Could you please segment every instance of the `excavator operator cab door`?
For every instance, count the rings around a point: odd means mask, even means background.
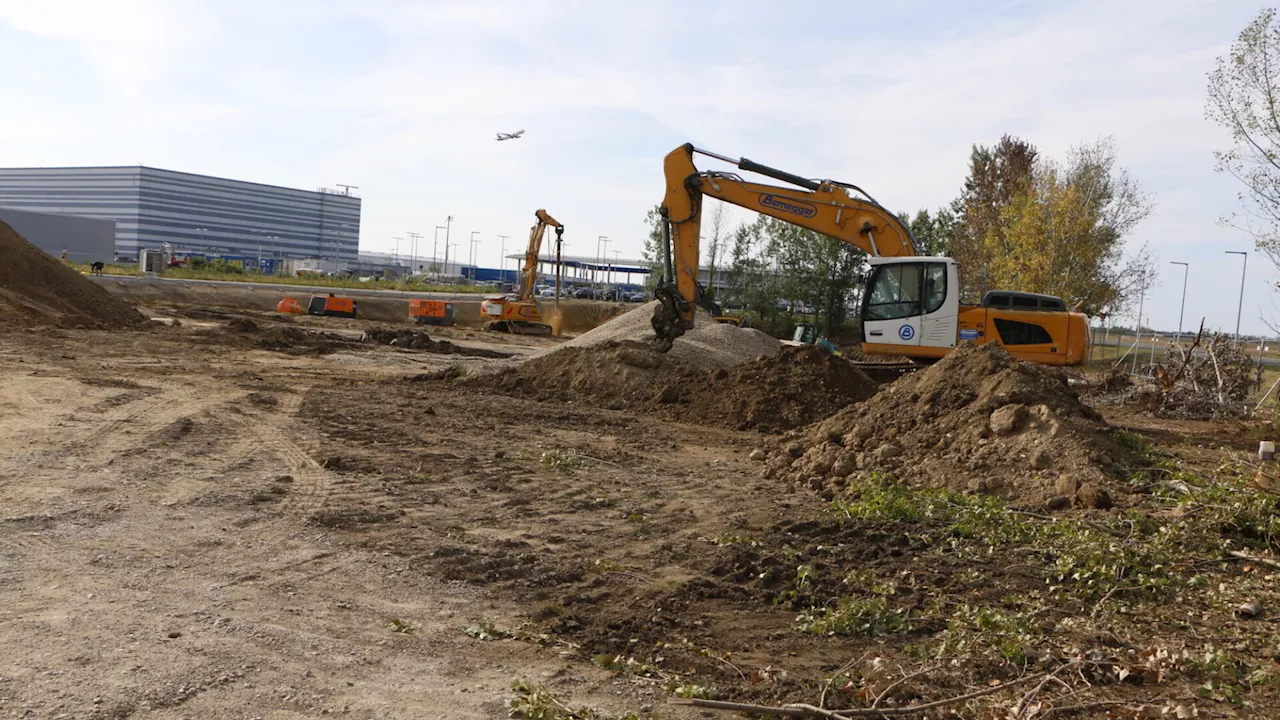
[[[862,313],[863,342],[870,345],[906,346],[936,349],[940,352],[913,353],[903,346],[903,354],[910,355],[944,354],[956,344],[959,310],[959,285],[955,262],[948,258],[873,258],[864,293]]]

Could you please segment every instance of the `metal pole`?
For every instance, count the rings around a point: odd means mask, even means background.
[[[1142,295],[1140,299],[1140,306],[1135,331],[1136,331],[1135,338],[1133,360],[1131,366],[1131,374],[1136,374],[1136,367],[1137,357],[1140,351],[1139,345],[1140,343],[1142,318],[1145,299],[1146,286],[1144,285],[1142,291]]]
[[[453,217],[451,215],[447,216],[446,229],[446,272],[448,272],[448,252],[450,241],[451,224]],[[455,260],[456,258],[456,252],[455,254]]]
[[[1245,274],[1247,271],[1247,251],[1225,251],[1226,254],[1238,254],[1244,256],[1244,261],[1242,269],[1242,277],[1240,291],[1235,338],[1238,347],[1239,346],[1243,296],[1245,279]]]
[[[1189,263],[1173,261],[1171,264],[1184,266],[1184,285],[1181,302],[1179,322],[1176,340],[1176,344],[1180,345],[1181,335],[1183,324],[1185,309],[1185,299],[1187,284],[1187,279],[1189,272]]]
[[[500,276],[504,284],[505,282],[505,244],[509,236],[503,235],[496,236],[501,239],[500,272]]]
[[[476,277],[476,254],[475,249],[478,242],[475,237],[480,231],[472,231],[470,238],[470,251],[471,279],[474,284]]]
[[[436,226],[433,238],[433,251],[432,258],[433,266],[437,266],[436,274],[438,275],[438,231],[441,229],[446,229],[445,226]]]

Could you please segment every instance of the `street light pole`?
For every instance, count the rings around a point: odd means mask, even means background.
[[[498,235],[497,237],[501,240],[500,263],[500,276],[503,283],[505,283],[505,247],[506,241],[510,237],[505,235]]]
[[[469,255],[471,268],[471,279],[474,284],[476,277],[476,246],[479,241],[477,240],[475,236],[481,233],[478,231],[472,231],[469,239],[470,249]]]
[[[1184,266],[1184,286],[1182,294],[1179,322],[1175,343],[1180,347],[1181,333],[1183,325],[1185,306],[1185,299],[1187,284],[1187,279],[1189,272],[1189,265],[1185,262],[1172,261],[1171,264]]]
[[[615,256],[615,262],[610,265],[610,283],[613,284],[613,273],[614,269],[620,261],[620,257],[621,251],[619,250],[612,251]]]
[[[448,255],[450,240],[451,223],[453,219],[453,215],[449,215],[445,226],[446,232],[446,273],[448,270]],[[456,251],[455,253],[455,261],[456,259]]]
[[[1238,254],[1243,256],[1242,278],[1241,283],[1238,309],[1236,333],[1235,332],[1237,346],[1239,345],[1240,337],[1240,330],[1243,296],[1245,280],[1245,274],[1247,271],[1247,251],[1225,251],[1226,254]]]
[[[412,232],[405,233],[411,238],[411,252],[410,275],[413,275],[416,271],[418,252],[417,253],[419,239],[423,236],[420,233]]]
[[[398,237],[392,237],[395,242],[394,262],[398,267],[398,252],[399,244],[402,238]]]
[[[447,228],[444,226],[436,226],[433,238],[433,251],[432,258],[433,266],[437,266],[436,274],[438,275],[439,271],[438,266],[438,230]],[[446,246],[446,255],[447,253],[447,244]]]
[[[606,236],[598,236],[597,248],[596,265],[592,274],[592,281],[593,283],[597,282],[597,273],[601,264],[602,252],[602,247],[606,246],[609,241]]]

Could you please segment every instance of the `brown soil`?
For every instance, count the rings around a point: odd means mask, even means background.
[[[18,326],[56,325],[66,327],[112,328],[137,327],[147,320],[125,302],[117,298],[27,241],[8,225],[0,220],[0,323]]]
[[[789,348],[773,356],[710,372],[672,355],[659,353],[646,344],[627,340],[616,340],[580,347],[568,347],[535,357],[498,373],[458,378],[457,372],[447,372],[422,379],[456,381],[466,386],[539,399],[548,402],[591,405],[608,409],[641,412],[680,421],[703,423],[725,428],[776,432],[815,422],[846,406],[873,396],[878,386],[847,361],[811,347]]]
[[[1109,507],[1117,498],[1113,480],[1115,462],[1125,460],[1125,453],[1110,437],[1098,412],[1081,403],[1062,373],[1045,366],[1017,361],[995,343],[981,346],[963,342],[955,351],[926,370],[902,377],[864,404],[845,409],[817,425],[796,432],[771,451],[765,473],[830,493],[852,479],[884,473],[910,485],[994,494],[1018,505],[1051,509],[1068,506]]]
[[[0,334],[0,704],[9,716],[45,718],[205,717],[492,718],[507,716],[511,681],[528,679],[598,717],[687,720],[712,716],[668,701],[676,694],[704,694],[723,700],[891,708],[942,700],[1032,676],[1033,681],[914,717],[1279,717],[1280,697],[1273,673],[1280,649],[1269,621],[1280,600],[1272,567],[1210,552],[1181,553],[1167,593],[1115,590],[1115,574],[1102,578],[1090,603],[1053,586],[1080,591],[1087,582],[1049,578],[1064,559],[1014,542],[957,553],[964,538],[927,519],[846,520],[811,492],[788,492],[749,459],[756,435],[599,408],[599,402],[547,403],[490,389],[401,382],[448,357],[367,344],[322,358],[258,351],[245,344],[258,334],[202,333],[191,323],[154,332],[57,331]],[[1159,425],[1151,437],[1197,487],[1211,487],[1227,446],[1260,426],[1138,418]],[[1087,509],[1063,515],[1120,528],[1113,553],[1121,559],[1153,532],[1200,522],[1211,506],[1165,502],[1114,515]],[[861,599],[877,618],[910,613],[910,627],[889,633],[824,634],[801,631],[796,617],[842,603]],[[1274,559],[1274,535],[1221,541]],[[1040,386],[995,367],[986,379],[1016,391]],[[1271,613],[1254,620],[1232,610],[1254,600]],[[1075,412],[1069,397],[1047,403],[1057,413]],[[1034,698],[1040,672],[1057,672]]]
[[[512,357],[512,354],[487,349],[461,346],[446,340],[434,340],[425,331],[382,327],[369,329],[364,332],[364,340],[375,344],[393,346],[410,350],[418,350],[439,354],[500,359]]]
[[[878,385],[848,361],[811,346],[786,348],[778,354],[714,373],[701,382],[669,385],[658,396],[670,403],[675,400],[673,416],[687,422],[705,422],[741,430],[755,429],[764,432],[778,432],[818,421],[846,407],[870,398],[878,389]]]

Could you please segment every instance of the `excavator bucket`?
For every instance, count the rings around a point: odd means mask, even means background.
[[[276,312],[290,314],[301,315],[305,312],[301,304],[296,298],[290,297],[286,297],[279,302],[276,307]]]

